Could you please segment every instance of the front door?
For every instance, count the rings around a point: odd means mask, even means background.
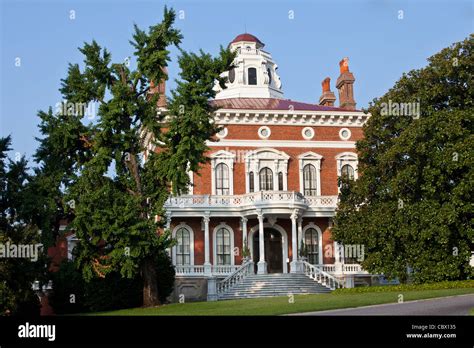
[[[281,233],[276,230],[267,227],[264,231],[264,237],[265,259],[267,263],[267,273],[283,273],[282,237]],[[253,245],[253,260],[256,267],[259,260],[259,234],[257,230],[254,234]]]

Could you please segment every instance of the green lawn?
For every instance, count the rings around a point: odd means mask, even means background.
[[[294,303],[290,303],[289,297],[280,297],[248,299],[212,302],[177,303],[151,308],[137,308],[86,314],[89,315],[123,315],[127,316],[164,315],[192,316],[205,315],[251,315],[278,315],[285,314],[364,306],[378,304],[398,302],[400,293],[405,301],[474,293],[474,288],[460,288],[456,289],[378,292],[370,293],[338,293],[307,295],[294,295]]]

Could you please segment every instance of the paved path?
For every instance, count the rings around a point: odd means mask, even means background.
[[[337,315],[403,315],[439,315],[443,316],[456,315],[469,315],[469,311],[474,307],[474,294],[468,294],[441,298],[422,300],[411,301],[403,303],[394,303],[369,306],[347,309],[342,309],[323,311],[292,314],[290,315],[311,315],[324,316],[328,315],[332,316]]]

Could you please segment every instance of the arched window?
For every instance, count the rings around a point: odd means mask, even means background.
[[[271,69],[269,68],[267,68],[267,71],[269,79],[269,85],[271,85],[272,80],[272,76]]]
[[[283,191],[283,174],[284,173],[280,172],[278,174],[278,189],[279,191]]]
[[[231,265],[231,240],[230,231],[225,228],[220,228],[216,234],[216,249],[217,265]]]
[[[179,228],[176,234],[177,243],[176,250],[176,265],[190,265],[191,263],[190,237],[190,232],[185,228]]]
[[[221,163],[216,166],[215,170],[216,180],[216,195],[228,195],[229,193],[229,169],[227,165],[223,163]]]
[[[348,164],[345,164],[341,169],[341,176],[349,179],[350,180],[354,180],[354,170],[352,166]]]
[[[308,258],[308,262],[311,264],[318,264],[319,262],[319,236],[317,231],[314,228],[310,228],[305,231],[305,244]]]
[[[303,187],[304,191],[304,195],[309,196],[316,196],[317,194],[317,177],[316,170],[315,166],[311,164],[308,164],[304,167],[303,172],[303,180],[304,184]]]
[[[248,84],[251,85],[257,85],[257,72],[256,68],[249,68],[248,71]]]
[[[229,72],[228,79],[229,77],[229,82],[232,83],[235,81],[235,68],[232,68]]]
[[[260,190],[262,191],[266,191],[273,190],[273,173],[271,169],[266,167],[262,169],[261,169],[259,174],[260,186]]]
[[[251,172],[249,174],[249,192],[254,192],[254,174],[255,173]]]

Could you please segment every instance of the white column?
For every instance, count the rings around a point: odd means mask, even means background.
[[[292,260],[290,264],[290,273],[297,273],[298,271],[298,261],[297,257],[298,257],[297,235],[296,222],[297,218],[298,210],[294,210],[290,217],[292,222]]]
[[[301,241],[303,240],[303,226],[302,228],[303,218],[301,217],[299,217],[297,221],[298,223],[298,241],[297,248],[298,250],[301,245]]]
[[[242,248],[241,255],[246,247],[247,247],[246,242],[246,240],[248,244],[247,235],[247,224],[248,220],[246,217],[242,217],[241,219],[242,227]],[[242,258],[242,263],[243,265],[244,261]]]
[[[334,248],[335,268],[335,273],[338,274],[342,274],[343,272],[343,260],[344,262],[343,256],[344,258],[343,251],[343,245],[337,242],[334,242]]]
[[[258,212],[257,215],[259,222],[259,259],[257,271],[257,274],[265,274],[267,273],[267,269],[265,259],[264,238],[264,226],[263,221],[264,217],[262,212]]]
[[[210,276],[211,274],[210,253],[209,230],[210,215],[206,215],[203,217],[204,225],[204,234],[205,250],[205,254],[204,271],[206,275]]]
[[[165,229],[169,230],[171,225],[171,221],[172,215],[170,212],[167,212],[166,215],[166,222]],[[169,248],[167,248],[166,251],[171,258],[172,256],[172,251],[171,247]],[[175,263],[175,261],[173,258],[173,263]]]

